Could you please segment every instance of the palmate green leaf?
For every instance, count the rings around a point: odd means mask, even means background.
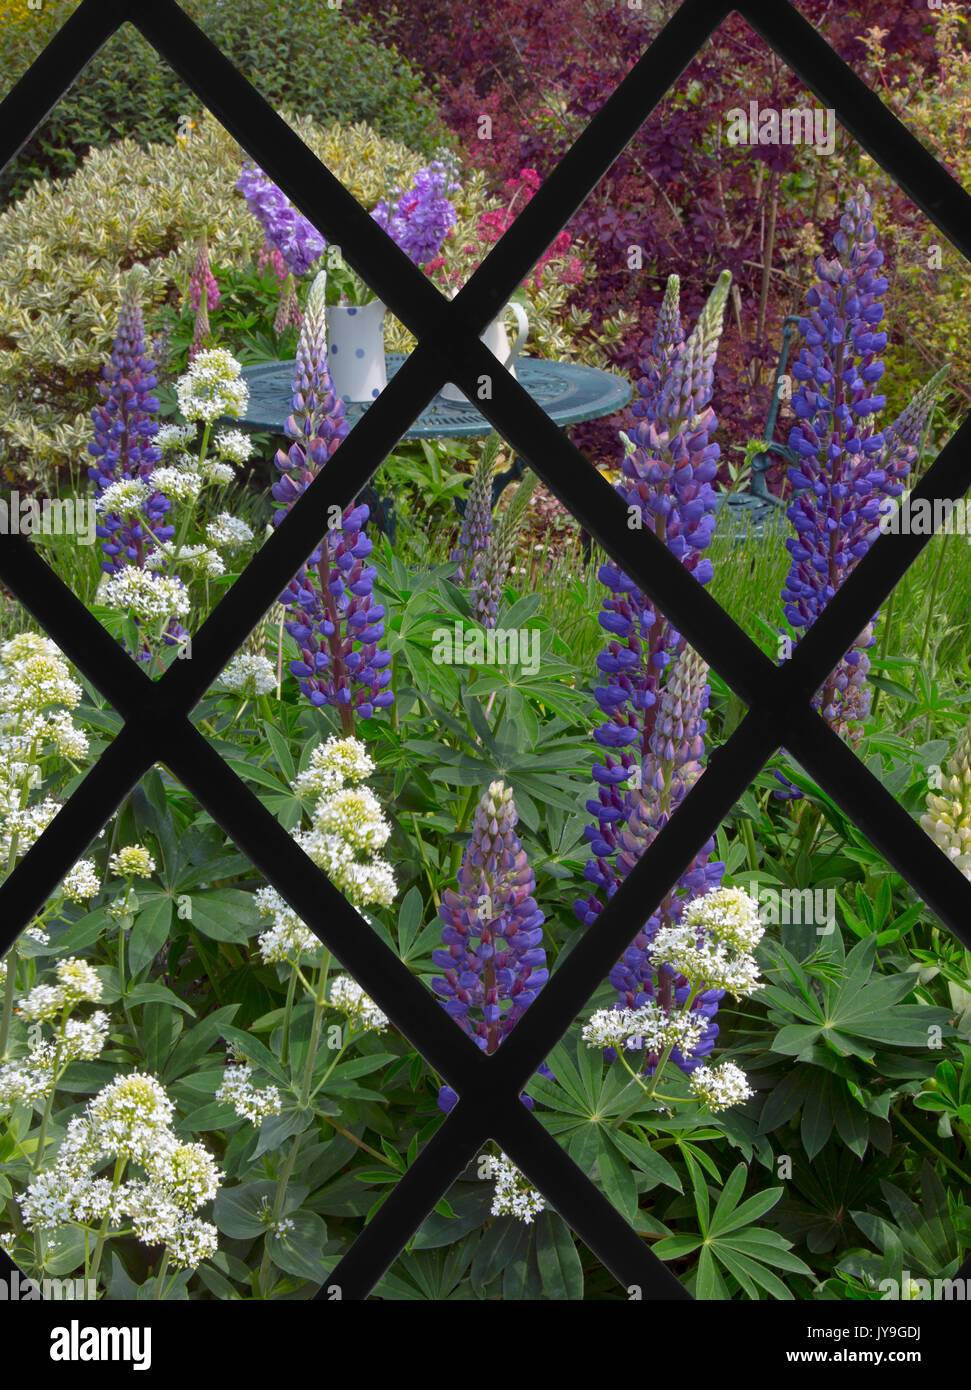
[[[780,1300],[793,1300],[793,1295],[780,1280],[763,1265],[724,1243],[720,1243],[715,1253],[715,1257],[737,1280],[750,1299],[759,1300],[758,1286],[760,1286],[774,1298]]]
[[[535,1221],[535,1254],[544,1293],[548,1298],[558,1300],[583,1300],[583,1270],[570,1230],[556,1213],[545,1211]]]
[[[548,1065],[556,1077],[558,1085],[574,1102],[578,1108],[578,1113],[589,1116],[595,1112],[597,1096],[593,1091],[586,1095],[582,1079],[565,1044],[561,1041],[553,1050],[548,1059]],[[556,1088],[546,1080],[544,1089],[556,1097]],[[543,1083],[545,1079],[541,1077],[532,1078],[530,1085]],[[561,1103],[557,1108],[566,1109]]]
[[[481,1297],[486,1285],[499,1276],[514,1259],[525,1257],[529,1234],[529,1228],[515,1217],[504,1216],[494,1219],[487,1228],[475,1251],[469,1275],[473,1290]]]
[[[588,1122],[574,1129],[567,1144],[567,1153],[585,1175],[589,1175],[597,1156],[599,1145],[598,1128],[596,1124]]]
[[[638,1141],[624,1131],[618,1128],[610,1131],[611,1140],[626,1158],[651,1180],[652,1186],[661,1183],[679,1192],[684,1191],[680,1179],[675,1169],[664,1157],[649,1146]]]
[[[743,1192],[747,1175],[745,1163],[739,1163],[729,1176],[718,1197],[715,1209],[710,1218],[705,1223],[709,1237],[713,1236],[729,1219]],[[704,1184],[706,1192],[708,1186]]]
[[[597,1165],[601,1184],[607,1197],[624,1218],[632,1225],[636,1219],[638,1206],[638,1194],[633,1174],[627,1161],[609,1136],[601,1131],[597,1156]]]
[[[723,1198],[728,1190],[727,1184],[715,1211],[708,1233],[710,1238],[721,1241],[730,1234],[751,1225],[776,1205],[783,1195],[784,1189],[780,1187],[755,1194],[733,1209],[721,1210]],[[740,1191],[747,1175],[743,1165],[739,1165],[732,1177],[742,1169]]]

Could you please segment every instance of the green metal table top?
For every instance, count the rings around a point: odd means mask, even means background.
[[[631,400],[631,385],[619,375],[582,365],[521,356],[515,363],[517,377],[522,386],[560,427],[610,415],[622,409]],[[266,430],[283,434],[285,421],[292,412],[292,379],[295,365],[293,359],[244,367],[242,374],[249,388],[250,398],[247,416],[236,423],[254,430]],[[491,432],[493,426],[472,403],[449,401],[437,395],[406,433],[405,438],[437,438],[481,435]],[[346,405],[347,419],[352,426],[371,402],[353,402]],[[407,358],[405,354],[386,354],[386,364],[389,380]]]

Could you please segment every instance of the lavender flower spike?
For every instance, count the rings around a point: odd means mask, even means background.
[[[243,171],[235,186],[245,197],[249,211],[261,222],[268,244],[281,254],[289,271],[299,278],[321,256],[327,245],[326,241],[305,217],[296,210],[281,189],[259,168],[249,167]]]
[[[459,891],[445,890],[439,914],[445,924],[442,933],[443,947],[433,951],[432,960],[445,971],[431,985],[460,1027],[488,1054],[493,1054],[549,978],[542,944],[544,915],[534,900],[535,877],[515,831],[517,815],[510,787],[496,780],[481,797],[475,813],[472,833],[458,873]],[[442,1087],[438,1105],[448,1112],[458,1099],[452,1088]],[[551,1075],[544,1063],[539,1072]]]
[[[364,563],[374,547],[363,530],[369,514],[367,506],[351,506],[327,533],[279,600],[292,614],[285,627],[301,648],[300,660],[291,661],[290,672],[299,678],[301,690],[314,705],[336,706],[344,734],[353,733],[355,712],[364,720],[392,703],[390,654],[376,645],[384,635],[384,608],[373,604],[372,591],[376,570]],[[348,431],[343,402],[335,394],[326,364],[327,352],[325,309],[326,272],[320,271],[311,287],[297,352],[293,391],[293,411],[284,428],[292,443],[288,452],[278,451],[275,464],[283,476],[272,486],[272,497],[283,505],[274,515],[274,526],[279,524],[339,446]]]
[[[371,216],[417,266],[423,266],[437,256],[457,218],[454,207],[446,195],[459,189],[460,185],[452,179],[444,163],[436,160],[418,172],[413,187],[406,191],[394,190],[399,196],[393,208],[383,198],[373,209]]]

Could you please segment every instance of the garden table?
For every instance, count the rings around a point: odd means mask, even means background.
[[[619,375],[583,365],[529,357],[517,357],[515,366],[518,381],[559,427],[613,415],[629,403],[632,393],[629,382]],[[292,382],[295,363],[293,359],[245,366],[242,372],[250,391],[248,414],[236,423],[251,429],[284,434],[284,423],[292,410]],[[411,440],[486,435],[494,428],[473,403],[448,400],[436,395],[403,437]],[[494,479],[493,506],[508,483],[523,476],[523,463],[515,457],[511,467]],[[346,416],[352,426],[372,402],[351,402],[345,404]],[[386,370],[389,381],[406,359],[407,354],[386,354]],[[384,531],[392,532],[387,511],[383,508]]]

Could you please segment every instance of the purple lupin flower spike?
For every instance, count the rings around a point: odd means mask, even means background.
[[[369,514],[367,506],[348,506],[337,525],[332,527],[279,599],[292,615],[285,627],[300,645],[301,657],[289,664],[304,694],[315,706],[332,705],[338,710],[344,735],[353,734],[355,713],[364,720],[392,703],[390,653],[377,649],[384,632],[384,608],[373,603],[372,589],[376,570],[364,563],[374,547],[363,530]],[[278,525],[348,434],[344,405],[334,391],[326,363],[325,272],[320,272],[311,287],[297,352],[293,391],[293,411],[284,428],[292,443],[288,452],[278,451],[275,464],[283,476],[272,486],[272,497],[282,504],[272,520]]]
[[[99,392],[104,401],[91,412],[95,435],[87,450],[94,460],[88,471],[99,498],[111,483],[137,479],[147,483],[162,454],[152,442],[158,431],[155,365],[145,350],[140,290],[147,273],[137,264],[130,273],[123,292],[117,333],[110,360],[103,368]],[[101,569],[115,574],[127,564],[143,565],[158,541],[168,541],[175,533],[170,521],[171,502],[159,493],[153,493],[138,511],[127,515],[103,514],[97,530],[105,557]]]
[[[199,240],[196,261],[190,281],[190,305],[194,310],[198,308],[204,292],[208,310],[215,310],[219,303],[221,297],[218,285],[209,263],[207,238],[204,233]]]
[[[707,666],[694,651],[686,647],[674,664],[658,705],[658,715],[650,741],[652,778],[641,789],[629,792],[631,808],[627,824],[619,833],[615,867],[619,882],[626,878],[702,773],[703,741],[707,726],[703,714],[708,702]],[[725,867],[720,861],[709,862],[715,840],[709,839],[611,972],[610,981],[618,991],[618,1007],[638,1007],[651,1000],[668,1009],[681,1007],[691,991],[688,982],[653,959],[650,945],[659,926],[677,924],[688,901],[719,886]],[[691,1007],[711,1021],[701,1039],[687,1058],[676,1049],[671,1057],[684,1072],[691,1072],[711,1052],[718,1034],[718,1025],[712,1021],[724,992],[712,989],[697,996]],[[658,1057],[648,1054],[644,1063],[649,1072],[657,1066]]]
[[[189,362],[193,362],[198,352],[209,345],[211,334],[208,312],[217,307],[221,297],[216,280],[211,271],[208,256],[207,238],[204,234],[199,240],[196,261],[190,281],[189,303],[196,313],[193,338],[189,351]]]
[[[887,399],[874,391],[886,368],[876,355],[886,346],[887,334],[876,329],[884,314],[880,300],[888,281],[876,273],[885,259],[877,247],[868,194],[862,184],[848,201],[834,243],[841,259],[816,259],[817,284],[807,293],[808,314],[799,325],[805,342],[792,372],[799,385],[791,404],[798,421],[788,439],[800,461],[787,472],[795,493],[787,511],[798,537],[785,541],[793,561],[783,590],[786,617],[795,628],[809,628],[877,537],[879,515],[902,491],[945,372],[938,373],[891,427],[881,433],[877,421]],[[867,649],[873,644],[873,619],[827,679],[813,703],[833,728],[853,744],[858,743],[870,704]]]
[[[432,959],[445,973],[432,980],[432,987],[458,1025],[488,1054],[494,1053],[548,980],[545,951],[542,945],[544,915],[534,900],[535,876],[514,829],[518,818],[510,787],[496,780],[480,798],[475,814],[472,832],[458,874],[459,891],[446,890],[438,913],[445,924],[442,931],[443,947],[433,951]],[[438,1104],[446,1113],[456,1104],[457,1094],[448,1086],[441,1087]],[[548,1077],[553,1075],[544,1063],[538,1071]]]
[[[487,438],[471,478],[458,543],[450,558],[460,562],[456,576],[457,582],[471,588],[474,594],[480,585],[483,560],[488,550],[492,526],[492,503],[493,475],[500,442],[498,434],[494,433]]]
[[[586,804],[597,820],[585,831],[594,856],[586,865],[585,876],[603,895],[576,900],[575,911],[589,926],[674,811],[700,771],[708,694],[706,669],[678,633],[628,577],[612,565],[604,565],[598,575],[609,591],[599,621],[612,640],[597,661],[608,682],[594,693],[608,720],[594,732],[606,758],[592,769],[599,795]],[[715,359],[731,276],[723,271],[689,338],[685,339],[678,308],[678,278],[669,279],[639,391],[641,396],[618,490],[643,527],[649,527],[702,584],[712,577],[711,561],[702,555],[713,532],[718,446],[709,440],[718,423],[711,405]],[[676,920],[687,898],[718,884],[724,866],[706,863],[714,845],[709,842],[647,923],[610,977],[619,994],[618,1007],[653,997],[659,987],[669,1008],[677,1004],[676,987],[669,991],[651,961],[649,944],[660,923]],[[675,1058],[684,1069],[691,1069],[715,1040],[710,1030],[689,1059]],[[718,999],[705,997],[700,1004],[714,1013]]]

